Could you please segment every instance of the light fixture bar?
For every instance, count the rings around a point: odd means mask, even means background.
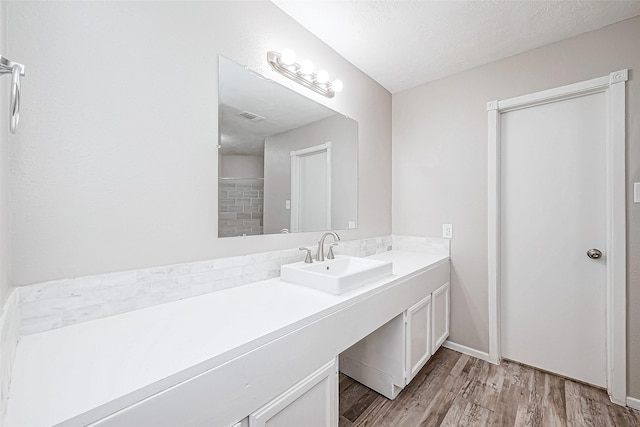
[[[336,90],[334,90],[332,82],[319,82],[317,73],[312,72],[309,74],[305,74],[301,72],[301,64],[294,62],[290,65],[283,63],[281,54],[270,50],[267,54],[267,60],[272,69],[294,81],[326,97],[331,98],[335,97]],[[337,80],[334,82],[340,82],[338,86],[342,87],[342,82]]]

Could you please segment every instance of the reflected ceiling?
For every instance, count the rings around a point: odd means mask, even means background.
[[[220,57],[220,80],[225,83],[219,94],[219,111],[221,123],[224,123],[224,131],[221,135],[220,155],[253,155],[262,156],[264,151],[264,137],[291,130],[328,117],[336,113],[335,112],[277,83],[271,81],[250,70],[245,73],[238,73],[240,65],[228,59]],[[252,119],[246,117],[251,115],[260,116]]]

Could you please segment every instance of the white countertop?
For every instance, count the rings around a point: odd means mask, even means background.
[[[123,408],[256,348],[393,284],[400,278],[448,260],[448,255],[388,251],[369,258],[393,261],[393,275],[341,295],[334,295],[282,281],[276,278],[92,321],[22,337],[18,346],[12,377],[6,423],[8,427],[33,427],[54,425],[118,399]]]

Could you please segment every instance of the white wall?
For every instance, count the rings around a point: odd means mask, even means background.
[[[512,97],[606,75],[623,68],[631,69],[630,79],[627,83],[627,165],[628,313],[628,394],[640,399],[640,205],[632,203],[632,182],[640,180],[640,83],[636,77],[640,64],[640,16],[610,26],[402,92],[393,96],[393,234],[440,235],[442,223],[453,223],[454,237],[451,245],[452,259],[452,306],[451,341],[488,352],[487,262],[487,101]]]
[[[14,137],[9,135],[9,118],[8,113],[11,78],[9,74],[0,75],[0,426],[6,411],[10,379],[17,343],[18,334],[17,293],[13,293],[9,298],[11,289],[10,284],[10,229],[9,224],[10,212],[9,201],[10,183],[9,146],[16,142]],[[6,2],[0,1],[0,54],[16,61],[20,62],[20,57],[14,57],[15,51],[9,51],[7,47]]]
[[[10,289],[10,258],[9,209],[10,176],[9,161],[9,144],[15,143],[15,138],[9,136],[9,119],[8,112],[11,76],[3,74],[0,78],[0,308],[4,304]],[[11,51],[7,50],[7,37],[6,2],[0,2],[0,54],[19,62],[20,58],[11,56],[12,53],[18,54],[15,50]]]
[[[351,197],[357,193],[358,179],[357,173],[358,159],[357,145],[353,138],[357,138],[358,132],[357,123],[338,115],[334,115],[330,117],[293,130],[265,138],[265,166],[264,233],[277,233],[284,228],[290,229],[290,210],[285,209],[285,201],[291,199],[291,161],[290,152],[322,144],[329,141],[332,143],[332,198],[331,222],[334,229],[339,230],[347,229],[349,221],[357,221],[357,197]]]
[[[218,157],[222,160],[219,163],[220,177],[245,178],[264,178],[264,157],[260,156],[244,155],[223,155]]]
[[[29,71],[24,81],[22,128],[12,147],[13,163],[12,206],[14,217],[12,282],[18,285],[55,279],[310,245],[318,240],[320,233],[217,239],[217,101],[218,53],[246,65],[360,122],[360,170],[359,229],[343,233],[346,240],[391,234],[391,95],[269,2],[7,2],[11,52],[17,52]],[[290,47],[345,82],[345,90],[330,100],[272,72],[266,61],[266,52]]]

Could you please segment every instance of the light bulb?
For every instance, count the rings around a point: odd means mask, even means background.
[[[332,83],[331,88],[333,91],[337,93],[342,91],[344,86],[342,81],[340,80],[334,80]]]
[[[311,75],[313,72],[314,67],[313,63],[309,60],[305,60],[301,62],[300,70],[299,70],[301,74],[306,75]]]
[[[295,52],[291,49],[288,48],[283,50],[281,55],[280,60],[284,65],[291,65],[295,63],[296,57]]]
[[[327,71],[325,70],[319,70],[317,73],[316,81],[319,83],[323,84],[328,82],[329,80],[329,75]]]

